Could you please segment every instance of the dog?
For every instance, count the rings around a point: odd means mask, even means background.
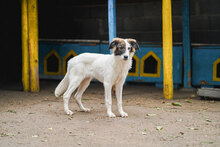
[[[127,76],[128,72],[132,65],[132,58],[135,52],[135,50],[139,50],[139,46],[135,39],[130,39],[114,38],[110,44],[108,49],[113,49],[113,54],[106,55],[102,54],[90,53],[83,53],[79,55],[74,57],[68,61],[68,65],[67,72],[63,79],[58,85],[55,90],[55,96],[58,97],[63,95],[64,109],[67,115],[72,115],[73,113],[68,106],[69,100],[73,92],[77,89],[77,91],[74,97],[80,109],[85,112],[89,112],[91,110],[84,107],[81,101],[82,96],[84,92],[89,85],[91,80],[94,78],[103,83],[104,87],[105,95],[105,104],[107,109],[107,113],[108,117],[116,117],[112,110],[112,100],[111,91],[113,86],[115,87],[118,110],[121,117],[126,117],[129,115],[123,111],[122,104],[122,95],[123,85]]]

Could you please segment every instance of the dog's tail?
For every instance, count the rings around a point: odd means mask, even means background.
[[[68,72],[63,79],[58,85],[56,88],[54,93],[56,97],[58,97],[62,95],[66,90],[69,84],[68,77]]]

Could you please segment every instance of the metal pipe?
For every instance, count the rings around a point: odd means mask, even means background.
[[[116,33],[116,0],[108,0],[108,19],[109,35],[109,42],[112,42],[113,38],[115,38],[117,36]],[[110,53],[112,53],[112,50],[110,50]]]

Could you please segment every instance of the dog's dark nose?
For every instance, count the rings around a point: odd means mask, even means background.
[[[127,60],[128,58],[127,54],[126,56],[125,54],[124,59]]]

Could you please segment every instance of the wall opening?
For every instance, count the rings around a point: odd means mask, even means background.
[[[217,65],[217,78],[220,78],[220,61]]]
[[[53,54],[47,59],[47,72],[58,72],[59,71],[59,67],[58,63],[59,61],[57,57]]]
[[[161,67],[161,61],[159,57],[152,51],[148,52],[141,60],[141,71],[140,75],[144,77],[160,77]]]
[[[69,51],[65,57],[63,59],[63,74],[66,74],[67,71],[68,61],[72,58],[78,55],[72,50],[70,51]]]
[[[213,64],[213,81],[220,81],[220,58],[218,58]]]
[[[139,76],[139,59],[135,54],[132,59],[132,68],[129,70],[128,75],[129,76]]]
[[[135,61],[133,57],[132,60],[132,67],[129,71],[129,73],[135,73],[136,69],[136,59]]]
[[[144,62],[144,73],[148,73],[155,74],[157,73],[157,68],[158,64],[156,59],[152,56],[152,55],[148,57]]]
[[[60,75],[61,71],[61,60],[59,56],[55,50],[52,50],[46,57],[45,55],[44,62],[44,74],[47,75]]]
[[[68,62],[69,60],[75,56],[71,55],[66,59],[65,63],[66,61],[65,65],[66,63],[66,68],[65,66],[67,72]]]

